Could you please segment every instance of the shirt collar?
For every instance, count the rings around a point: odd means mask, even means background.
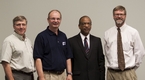
[[[127,27],[127,24],[125,22],[120,28],[121,32],[122,31]],[[116,31],[118,27],[116,25]]]
[[[87,35],[87,36],[84,36],[81,32],[80,35],[83,41],[85,38],[86,37],[88,38],[86,39],[90,40],[90,36],[89,38],[90,34]]]
[[[49,34],[50,35],[57,35],[49,29],[49,25],[46,29],[46,30]],[[58,36],[60,34],[60,30],[58,28]]]
[[[21,40],[24,41],[26,37],[25,33],[23,38],[23,36],[16,33],[16,32],[12,33]]]

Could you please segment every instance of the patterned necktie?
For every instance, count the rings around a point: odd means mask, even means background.
[[[118,67],[123,71],[125,68],[125,63],[123,51],[122,44],[122,40],[120,30],[120,28],[117,28],[118,32],[117,37],[117,47],[118,61]]]
[[[84,41],[84,45],[85,51],[87,54],[89,51],[87,39],[87,37],[85,37]]]

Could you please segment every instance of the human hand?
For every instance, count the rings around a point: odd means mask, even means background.
[[[73,80],[72,77],[72,75],[68,75],[66,80]]]
[[[45,78],[43,77],[39,77],[38,80],[45,80]]]

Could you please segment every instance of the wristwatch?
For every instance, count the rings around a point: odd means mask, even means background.
[[[67,75],[73,75],[73,73],[69,72],[68,71]]]

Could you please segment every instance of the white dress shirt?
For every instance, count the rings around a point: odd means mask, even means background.
[[[120,28],[121,30],[122,39],[123,49],[125,61],[125,68],[127,68],[136,67],[136,68],[140,66],[138,65],[140,65],[145,54],[145,52],[142,41],[141,40],[140,36],[137,30],[126,24],[125,24]],[[107,67],[115,69],[118,69],[118,65],[117,52],[117,27],[115,26],[111,28],[105,32],[104,43],[105,54],[107,61]]]
[[[80,34],[82,41],[84,47],[84,41],[85,37],[87,37],[88,47],[89,49],[90,47],[90,36],[89,38],[90,34],[89,34],[86,36],[84,36],[81,32]]]
[[[1,56],[1,60],[0,60],[1,62],[4,61],[9,63],[13,71],[14,70],[20,70],[26,72],[34,72],[35,70],[34,65],[33,54],[33,50],[31,42],[27,37],[25,39],[20,35],[16,33],[15,33],[11,35],[6,38],[3,43]]]

